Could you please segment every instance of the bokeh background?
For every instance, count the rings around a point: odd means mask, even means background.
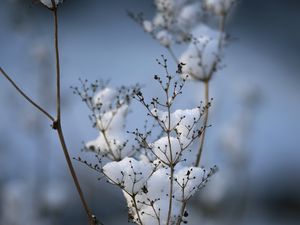
[[[211,127],[208,131],[203,156],[203,165],[208,167],[217,164],[220,170],[207,187],[194,197],[190,206],[190,224],[240,224],[275,225],[300,224],[300,103],[300,21],[300,2],[295,0],[276,1],[242,0],[235,7],[227,24],[227,30],[233,38],[228,46],[223,60],[224,68],[219,71],[212,82],[211,95],[214,99],[210,121]],[[162,53],[168,57],[167,52],[126,15],[126,11],[144,12],[146,17],[151,18],[155,9],[150,0],[99,1],[95,0],[66,0],[59,11],[59,23],[62,79],[63,125],[67,142],[72,156],[91,157],[81,151],[84,142],[95,138],[98,134],[92,127],[88,117],[89,112],[77,96],[73,95],[69,87],[79,85],[78,78],[110,80],[110,86],[130,85],[138,82],[143,85],[147,96],[159,93],[159,88],[152,78],[155,73],[164,74],[155,61]],[[77,224],[86,224],[86,218],[68,171],[55,133],[51,130],[49,122],[18,95],[9,83],[0,75],[0,224],[6,225]],[[29,0],[1,0],[0,5],[0,64],[28,94],[51,112],[55,111],[54,62],[52,17],[50,12]],[[127,218],[126,204],[120,191],[106,182],[96,180],[99,176],[86,167],[74,161],[83,189],[94,212],[106,224],[126,224]],[[190,82],[178,106],[192,108],[202,99],[203,85]],[[139,105],[134,103],[127,121],[129,129],[143,126],[145,114]],[[174,50],[178,56],[183,48],[179,47]],[[174,73],[177,66],[170,63]]]

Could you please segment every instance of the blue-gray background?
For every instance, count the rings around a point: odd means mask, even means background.
[[[247,107],[247,113],[251,115],[249,130],[245,135],[243,141],[247,153],[240,172],[232,176],[242,176],[247,173],[246,179],[231,179],[231,185],[225,186],[243,188],[247,192],[243,206],[242,218],[238,218],[240,212],[224,210],[231,202],[225,196],[218,207],[202,207],[195,199],[193,203],[194,224],[223,224],[217,218],[225,218],[232,224],[298,224],[300,207],[300,142],[300,125],[299,121],[300,107],[299,73],[300,69],[300,4],[297,0],[275,1],[244,0],[238,2],[227,24],[227,29],[234,39],[226,49],[224,61],[225,68],[219,71],[212,82],[211,94],[214,99],[210,122],[213,126],[209,130],[204,156],[204,166],[219,165],[221,170],[231,166],[226,153],[220,151],[220,130],[227,126],[231,127],[236,114],[243,115],[243,107]],[[154,8],[150,1],[142,0],[104,1],[92,0],[68,0],[59,9],[59,20],[63,105],[63,125],[67,142],[73,156],[88,156],[80,151],[83,142],[95,138],[97,133],[91,126],[86,107],[70,90],[70,85],[78,85],[78,78],[97,79],[110,79],[113,86],[134,84],[138,82],[146,86],[145,91],[148,96],[159,93],[159,89],[152,79],[154,73],[163,73],[154,60],[162,54],[169,56],[167,52],[126,15],[126,10],[137,12],[143,11],[147,17],[153,16]],[[83,224],[86,219],[68,173],[55,133],[50,128],[50,123],[21,98],[6,80],[0,76],[0,224]],[[53,20],[50,12],[30,1],[2,0],[0,4],[0,64],[25,91],[54,114],[54,64],[52,24]],[[96,215],[103,219],[106,224],[124,224],[127,220],[125,202],[118,189],[102,181],[97,181],[97,175],[84,166],[74,162],[86,195]],[[179,106],[191,108],[200,101],[203,85],[190,82]],[[130,128],[142,126],[145,112],[135,103],[127,121]],[[256,104],[250,106],[245,104],[243,98],[244,91],[249,90],[257,94]],[[175,48],[177,56],[183,48]],[[226,170],[234,171],[235,167]],[[215,215],[209,218],[206,214]]]

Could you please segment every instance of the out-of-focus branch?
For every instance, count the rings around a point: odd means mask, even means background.
[[[202,135],[200,137],[200,143],[198,152],[196,157],[195,166],[197,167],[199,166],[202,153],[203,149],[205,136],[206,132],[206,129],[205,130],[204,128]],[[204,102],[205,106],[207,106],[209,102],[209,81],[205,81],[207,82],[204,82]],[[204,120],[203,125],[205,128],[207,127],[208,117],[208,108],[205,108],[206,111],[204,115]]]
[[[209,86],[211,79],[217,68],[218,62],[219,61],[215,61],[207,77],[208,78],[203,81],[204,83],[204,92],[205,104],[206,106],[209,102]],[[220,19],[219,30],[218,50],[218,54],[221,54],[225,29],[226,14],[223,14]],[[195,164],[195,166],[199,166],[203,149],[206,131],[206,129],[205,128],[201,136],[200,137],[200,143],[199,148],[196,159]],[[207,125],[209,113],[208,108],[206,114],[205,112],[204,123],[204,127],[208,126]]]

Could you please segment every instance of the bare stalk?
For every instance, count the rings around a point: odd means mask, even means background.
[[[207,105],[209,101],[209,84],[214,73],[217,67],[218,63],[216,60],[212,66],[212,67],[208,74],[207,79],[204,80],[204,92],[205,102],[204,100],[205,105]],[[221,53],[222,49],[223,39],[225,28],[226,14],[225,14],[220,17],[219,31],[220,33],[218,43],[218,53]],[[205,136],[206,132],[206,129],[204,129],[202,134],[200,137],[200,143],[199,148],[196,159],[195,164],[196,167],[198,167],[200,163],[202,153],[203,149]],[[208,127],[207,126],[209,111],[207,108],[206,111],[204,119],[204,128]]]
[[[174,167],[172,161],[171,163],[172,165],[170,167],[171,172],[170,177],[170,184],[169,199],[169,205],[168,214],[167,221],[167,225],[171,224],[171,215],[172,209],[173,193],[173,188],[174,172]]]
[[[140,223],[140,225],[143,225],[141,218],[138,211],[138,208],[136,200],[135,195],[132,196],[134,207],[136,210],[136,214],[137,212],[138,219]]]
[[[56,6],[53,10],[54,18],[54,42],[55,50],[56,68],[56,101],[57,121],[60,121],[61,117],[61,109],[60,111],[61,106],[60,87],[60,61],[59,56],[58,37],[58,20],[57,9]]]
[[[180,212],[180,217],[179,217],[177,222],[176,225],[180,225],[183,221],[183,219],[182,219],[184,214],[187,202],[188,201],[184,201],[182,204]]]
[[[93,215],[90,210],[84,196],[79,182],[75,171],[70,157],[68,149],[66,145],[65,141],[61,124],[61,110],[60,81],[60,62],[59,57],[58,36],[58,21],[57,8],[53,6],[54,26],[54,43],[55,47],[56,63],[56,107],[57,117],[56,119],[53,123],[53,127],[57,132],[66,161],[72,177],[81,201],[86,213],[88,217],[89,223],[91,225],[96,225],[94,219],[93,220]]]
[[[172,203],[173,199],[173,189],[174,171],[174,166],[173,162],[172,149],[170,137],[171,127],[171,105],[169,101],[169,82],[167,86],[166,94],[168,113],[168,125],[167,134],[169,147],[170,153],[170,171],[171,169],[170,177],[170,181],[169,200],[169,204],[167,221],[167,225],[171,224]]]

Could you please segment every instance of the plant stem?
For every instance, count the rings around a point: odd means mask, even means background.
[[[140,217],[138,209],[136,200],[135,195],[132,196],[134,207],[135,207],[139,222],[140,222],[140,225],[143,225],[142,221]]]
[[[54,43],[55,47],[56,65],[56,109],[57,115],[56,119],[53,123],[53,127],[57,132],[67,164],[69,169],[81,201],[82,204],[88,217],[89,223],[91,225],[96,225],[92,215],[91,211],[88,206],[84,196],[79,182],[75,171],[70,157],[68,149],[66,145],[65,141],[61,124],[61,110],[60,81],[60,62],[59,57],[58,36],[58,23],[57,8],[55,7],[53,8],[54,22]]]
[[[170,46],[168,46],[166,47],[172,58],[176,64],[179,64],[179,62],[173,50]]]
[[[195,163],[195,166],[199,166],[203,149],[206,130],[208,119],[209,111],[207,108],[206,111],[204,119],[204,129],[202,134],[200,137],[200,144],[197,156]],[[204,89],[205,105],[206,107],[209,101],[209,83],[215,71],[218,64],[217,60],[213,65],[207,77],[208,78],[203,81],[204,83]],[[225,29],[226,15],[227,14],[225,14],[221,16],[219,26],[219,33],[220,33],[218,41],[218,53],[221,54],[223,43],[223,37]]]
[[[54,14],[54,42],[55,50],[56,68],[56,101],[57,121],[60,121],[61,117],[61,109],[60,111],[61,106],[60,87],[60,61],[59,56],[58,37],[58,21],[57,8],[54,8],[53,12]]]
[[[196,159],[195,164],[196,168],[197,167],[199,166],[202,153],[203,149],[205,136],[206,132],[206,130],[208,119],[209,111],[207,107],[204,116],[203,128],[204,127],[202,135],[200,137],[200,144]],[[209,81],[205,81],[204,84],[204,102],[205,108],[208,104],[209,100]]]
[[[166,94],[166,99],[168,111],[168,127],[167,132],[168,142],[170,153],[170,168],[171,172],[170,177],[170,181],[169,200],[169,205],[167,221],[167,225],[171,224],[172,203],[173,199],[173,188],[174,170],[173,158],[171,142],[170,138],[171,126],[171,106],[169,100],[169,85],[168,83]]]
[[[180,216],[176,224],[176,225],[180,225],[182,223],[183,219],[182,219],[184,214],[187,202],[188,201],[184,201],[182,204],[182,206],[180,212]]]
[[[169,205],[168,214],[167,221],[167,225],[171,224],[171,217],[172,209],[173,193],[173,185],[174,173],[174,169],[173,165],[171,166],[170,167],[171,172],[170,177],[170,184],[169,199]]]

